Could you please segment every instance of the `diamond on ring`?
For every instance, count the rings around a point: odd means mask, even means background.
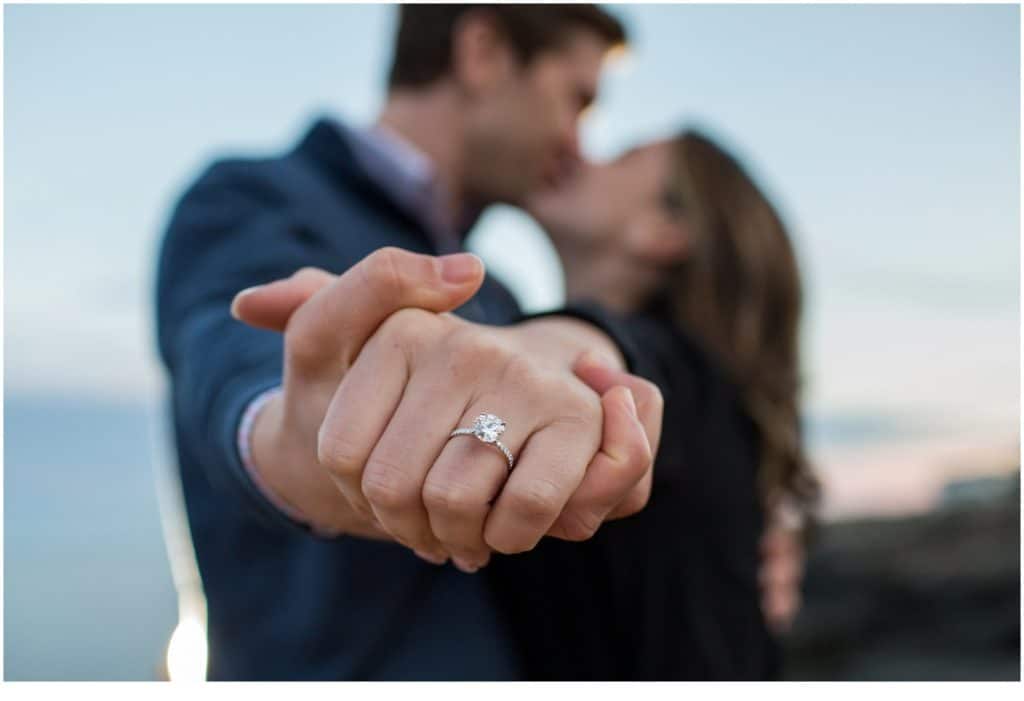
[[[506,429],[506,423],[498,417],[492,414],[485,413],[477,416],[472,427],[474,435],[482,441],[488,443],[496,443]]]
[[[450,433],[449,438],[461,435],[471,435],[483,442],[494,446],[499,449],[506,459],[509,471],[513,470],[515,459],[511,452],[499,439],[506,429],[506,422],[499,417],[489,413],[482,413],[476,417],[471,428],[456,428]]]

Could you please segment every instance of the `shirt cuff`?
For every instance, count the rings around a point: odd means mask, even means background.
[[[315,535],[324,538],[338,537],[339,533],[312,526],[309,519],[297,509],[283,501],[263,482],[253,460],[251,447],[252,431],[256,418],[266,403],[283,391],[281,387],[277,386],[264,391],[250,401],[241,417],[237,433],[237,444],[239,456],[249,478],[261,494],[273,507],[293,521],[303,526]]]

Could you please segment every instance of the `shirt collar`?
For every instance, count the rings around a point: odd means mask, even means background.
[[[448,208],[449,199],[445,188],[438,178],[435,165],[427,154],[393,130],[383,125],[360,129],[352,129],[340,124],[352,150],[354,157],[370,179],[393,198],[397,204],[422,225],[440,254],[461,250],[460,234]]]

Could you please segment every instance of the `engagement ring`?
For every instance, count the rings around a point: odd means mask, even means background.
[[[461,435],[473,435],[482,442],[493,445],[501,451],[507,460],[509,472],[514,468],[514,457],[508,448],[498,440],[507,427],[504,420],[492,414],[484,413],[476,417],[472,427],[468,428],[457,428],[451,432],[449,438]]]

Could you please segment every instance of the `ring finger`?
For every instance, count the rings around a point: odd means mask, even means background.
[[[491,550],[484,539],[484,525],[494,500],[509,476],[509,465],[506,457],[496,444],[489,444],[474,435],[456,435],[449,439],[427,475],[423,490],[423,501],[426,506],[432,531],[446,550],[472,571],[486,563]],[[513,456],[533,430],[527,421],[511,419],[501,432],[486,415],[494,416],[501,403],[484,399],[474,403],[453,428],[471,428],[481,416],[480,433],[489,439],[488,430],[498,434],[496,439],[507,447]]]

